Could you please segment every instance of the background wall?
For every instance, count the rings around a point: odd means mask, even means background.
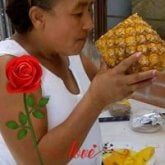
[[[165,39],[165,0],[132,0],[132,12],[135,13],[137,12],[139,15],[143,16],[143,17],[147,22],[151,24],[154,29],[159,33],[161,37]]]
[[[4,11],[5,11],[6,1],[7,0],[0,0],[0,40],[6,39],[5,38],[10,36],[12,34],[12,30],[11,25],[8,18],[7,17],[7,16]]]
[[[133,13],[137,13],[143,17],[149,24],[151,24],[154,29],[159,33],[161,37],[165,39],[165,0],[107,0],[107,29],[109,29],[113,27],[127,17]]]
[[[130,15],[132,11],[131,4],[131,0],[107,0],[107,29],[109,29],[113,27],[124,19]]]

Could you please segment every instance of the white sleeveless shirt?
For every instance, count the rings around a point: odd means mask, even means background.
[[[90,84],[90,82],[83,67],[81,60],[79,55],[75,55],[73,56],[69,56],[69,64],[70,62],[69,68],[71,71],[78,85],[80,91],[79,94],[73,94],[67,89],[62,80],[62,79],[57,76],[43,66],[42,67],[43,71],[42,82],[41,81],[42,95],[45,96],[49,96],[49,101],[47,105],[48,128],[48,130],[49,130],[57,126],[66,120],[85,93],[87,90]],[[94,151],[97,152],[102,150],[102,145],[101,134],[98,121],[97,119],[91,128],[80,149],[81,150],[85,149],[86,150],[92,149],[93,145],[97,145],[97,149]],[[7,54],[9,54],[15,56],[20,56],[24,54],[28,54],[28,52],[16,42],[17,41],[6,39],[8,40],[2,41],[0,43],[0,56]],[[101,165],[101,156],[99,153],[98,155],[91,159],[87,158],[74,158],[67,164],[70,165]]]

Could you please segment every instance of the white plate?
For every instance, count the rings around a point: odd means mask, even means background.
[[[110,148],[116,149],[114,148],[119,149],[130,149],[134,151],[139,151],[144,148],[148,146],[152,146],[150,145],[140,144],[128,142],[116,142],[118,143],[114,142],[113,142],[109,143],[108,142],[108,146],[109,148],[110,144],[114,145],[111,147]],[[154,154],[147,163],[147,165],[156,165],[156,154]],[[155,147],[155,153],[156,151],[156,147],[154,146],[152,147]]]

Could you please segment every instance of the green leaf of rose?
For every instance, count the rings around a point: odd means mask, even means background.
[[[49,100],[49,97],[42,97],[39,101],[39,106],[41,107],[45,107]]]
[[[35,95],[31,94],[26,97],[26,102],[27,106],[32,107],[35,105],[35,101],[34,96]]]
[[[22,125],[25,125],[27,123],[28,119],[26,115],[22,112],[20,112],[19,116],[19,120]]]
[[[25,138],[28,132],[27,129],[23,129],[19,130],[19,131],[17,135],[17,138],[20,140],[24,138],[24,136]]]
[[[8,121],[6,124],[7,127],[11,129],[15,129],[19,128],[19,125],[14,121]]]
[[[45,114],[41,111],[35,111],[32,113],[35,118],[39,119],[43,119],[45,116]]]

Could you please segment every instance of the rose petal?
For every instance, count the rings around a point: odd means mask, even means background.
[[[6,74],[9,81],[9,82],[7,85],[7,90],[11,93],[17,93],[24,92],[24,93],[28,92],[32,92],[36,90],[40,87],[41,82],[42,70],[40,65],[36,58],[33,57],[28,55],[23,55],[23,56],[12,59],[7,65],[6,68]]]

